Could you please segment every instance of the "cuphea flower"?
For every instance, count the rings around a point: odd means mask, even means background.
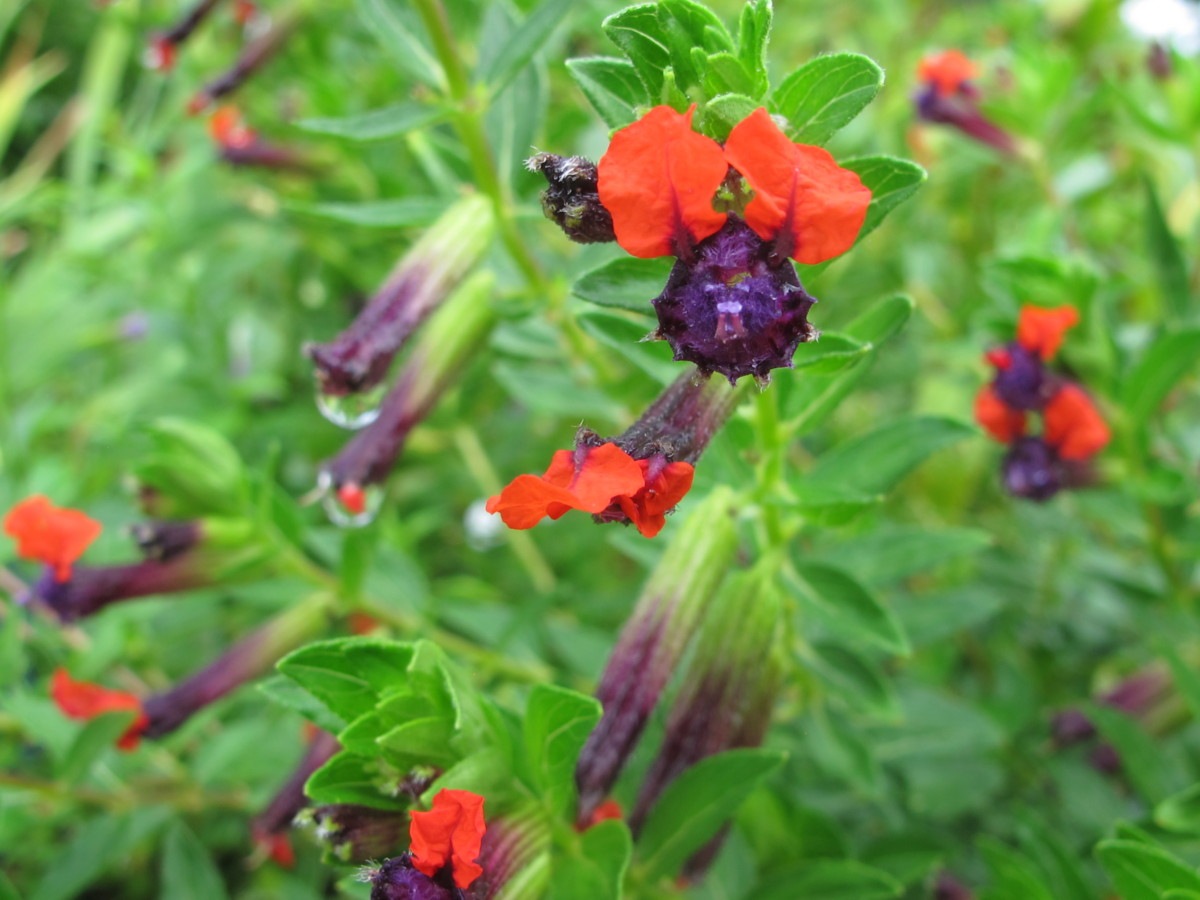
[[[449,867],[454,883],[460,888],[468,888],[484,871],[477,861],[486,827],[484,819],[484,798],[469,791],[443,789],[434,797],[431,809],[426,812],[415,811],[411,813],[410,848],[414,868],[432,878],[444,869]]]
[[[16,504],[6,515],[3,522],[4,532],[17,541],[17,553],[21,558],[43,562],[52,569],[54,580],[65,583],[71,576],[72,565],[101,533],[102,525],[79,510],[57,507],[44,495],[34,495]]]
[[[1075,308],[1067,306],[1049,309],[1026,306],[1021,310],[1016,341],[985,353],[985,359],[995,368],[995,377],[975,398],[976,421],[995,439],[1011,446],[1002,463],[1003,484],[1012,495],[1034,500],[1046,500],[1064,487],[1084,485],[1089,477],[1088,461],[1110,441],[1109,428],[1083,389],[1044,366],[1057,353],[1066,331],[1079,322]],[[1043,427],[1041,435],[1029,435],[1029,414],[1040,413]]]
[[[688,372],[678,378],[624,434],[607,441],[586,428],[577,432],[575,449],[557,451],[543,475],[520,475],[487,503],[487,512],[499,514],[507,526],[517,529],[531,528],[546,516],[556,520],[572,508],[591,513],[600,522],[631,522],[645,537],[653,537],[664,527],[665,517],[690,490],[694,475],[694,462],[732,410],[734,391],[722,382]]]
[[[923,86],[914,99],[918,114],[925,121],[951,125],[974,139],[1006,153],[1014,152],[1015,144],[1011,135],[985,117],[977,106],[981,95],[972,81],[978,74],[978,67],[959,50],[949,50],[924,57],[918,66],[918,77]]]
[[[719,372],[733,381],[746,374],[764,378],[771,369],[790,366],[796,346],[817,336],[806,317],[815,300],[804,291],[787,257],[809,265],[843,254],[854,244],[872,197],[855,172],[839,167],[825,149],[791,142],[764,108],[756,110],[732,129],[724,145],[692,130],[693,107],[683,114],[661,105],[615,134],[597,169],[594,200],[586,161],[567,160],[569,171],[583,178],[565,179],[559,157],[537,156],[530,163],[546,174],[551,186],[543,198],[547,211],[571,237],[584,230],[587,240],[609,240],[600,224],[584,229],[578,223],[611,220],[614,239],[632,255],[645,258],[671,256],[679,258],[663,293],[652,301],[659,318],[658,335],[671,343],[676,359],[693,361],[704,373]]]
[[[89,719],[112,712],[136,712],[138,716],[118,740],[117,745],[122,750],[134,750],[138,745],[142,734],[149,724],[149,719],[139,698],[128,692],[108,689],[92,683],[75,681],[65,669],[60,668],[53,673],[51,684],[51,696],[58,707],[67,716],[78,719]]]

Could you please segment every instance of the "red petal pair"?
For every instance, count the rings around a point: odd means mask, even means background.
[[[1057,352],[1063,341],[1065,332],[1079,322],[1078,312],[1073,306],[1065,305],[1054,308],[1046,308],[1031,306],[1023,306],[1020,312],[1017,333],[1017,342],[1031,352],[1036,353],[1045,361],[1050,360]]]
[[[220,147],[239,149],[249,147],[259,139],[257,133],[246,125],[241,113],[237,107],[230,105],[224,105],[217,108],[209,118],[209,131],[212,138]]]
[[[1026,433],[1026,415],[1024,411],[1008,406],[989,385],[981,389],[976,398],[975,405],[975,419],[993,438],[1003,443],[1011,443]]]
[[[140,700],[134,695],[126,692],[107,689],[99,685],[73,680],[65,669],[59,668],[54,672],[51,682],[51,697],[62,712],[70,718],[89,719],[112,712],[135,711],[139,715],[119,739],[117,745],[120,749],[129,751],[137,748],[142,733],[149,722]]]
[[[482,874],[483,869],[476,861],[480,854],[483,836],[486,829],[483,810],[484,798],[469,791],[444,789],[435,796],[429,812],[411,812],[410,840],[413,868],[432,878],[447,865],[451,866],[454,883],[460,888],[466,889]]]
[[[1093,456],[1107,445],[1111,436],[1110,430],[1091,400],[1082,389],[1074,385],[1066,385],[1056,392],[1043,411],[1045,441],[1056,449],[1060,457],[1067,460],[1082,460]]]
[[[765,241],[776,241],[781,252],[809,265],[837,256],[852,246],[864,222],[871,195],[856,174],[840,167],[823,148],[790,142],[762,107],[734,127],[724,147],[690,128],[695,106],[684,114],[660,105],[631,125],[617,132],[598,166],[598,190],[601,202],[612,216],[617,242],[632,255],[645,258],[668,255],[687,256],[694,245],[717,232],[726,221],[726,214],[713,210],[713,198],[732,165],[756,193],[745,209],[745,222]]]
[[[513,529],[529,529],[546,516],[556,520],[572,508],[598,515],[616,504],[643,535],[653,538],[665,524],[665,514],[683,498],[691,487],[695,467],[679,461],[655,468],[652,460],[636,460],[613,442],[595,447],[578,447],[574,451],[560,450],[554,454],[550,466],[542,476],[519,475],[496,496],[489,499],[486,508],[489,513],[499,513],[505,524]]]
[[[978,76],[979,72],[978,67],[960,51],[952,49],[924,57],[918,66],[918,76],[920,80],[932,85],[937,93],[942,96],[949,96],[958,92],[964,83]]]
[[[5,517],[3,524],[4,532],[17,541],[17,555],[24,559],[40,561],[53,568],[56,580],[62,582],[69,580],[72,565],[101,533],[102,525],[79,510],[55,507],[44,495],[35,495],[16,504]]]

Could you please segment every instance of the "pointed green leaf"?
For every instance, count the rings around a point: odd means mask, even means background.
[[[669,258],[645,259],[622,257],[602,265],[582,275],[572,287],[572,293],[584,300],[602,306],[622,308],[650,315],[654,312],[650,302],[662,292],[675,261]]]
[[[422,103],[405,102],[395,105],[350,116],[335,118],[310,118],[299,121],[296,126],[311,133],[341,138],[355,142],[368,142],[397,137],[446,119],[450,113],[445,108]]]
[[[871,190],[872,196],[864,224],[856,241],[861,241],[876,228],[890,212],[910,197],[926,181],[927,173],[922,167],[910,161],[888,156],[874,156],[846,160],[841,163],[843,167],[857,173],[865,186]]]
[[[862,642],[872,644],[889,653],[907,655],[911,650],[898,619],[874,594],[847,572],[822,563],[800,563],[787,572],[783,580],[785,585],[802,606],[802,615],[811,614],[835,633],[853,643]]]
[[[1154,810],[1154,820],[1157,825],[1169,831],[1191,834],[1200,834],[1200,782],[1167,798],[1157,805]]]
[[[549,39],[556,29],[570,18],[570,14],[577,4],[572,0],[543,0],[508,36],[495,55],[489,56],[481,66],[478,75],[479,80],[488,86],[489,91],[494,95],[503,90],[530,61]]]
[[[1191,371],[1200,355],[1200,328],[1191,328],[1160,336],[1144,350],[1141,358],[1125,378],[1121,390],[1122,406],[1137,425],[1144,425],[1157,411],[1169,393],[1180,380]]]
[[[639,838],[638,849],[647,878],[651,881],[676,875],[684,862],[710,839],[733,814],[754,788],[773,774],[785,761],[786,755],[779,751],[759,749],[739,749],[725,752],[702,760],[684,772],[668,785],[650,812]]]
[[[734,127],[756,109],[758,104],[745,94],[722,94],[713,98],[699,110],[696,122],[697,130],[719,142],[725,141]]]
[[[622,821],[606,820],[588,828],[566,847],[555,848],[553,877],[550,882],[549,900],[619,900],[622,896],[622,886],[632,853],[632,839],[627,826]]]
[[[1097,846],[1096,855],[1123,900],[1160,900],[1165,892],[1172,889],[1200,891],[1200,874],[1163,849],[1137,841],[1123,840],[1105,840]]]
[[[845,647],[829,643],[813,644],[814,658],[805,658],[805,664],[823,682],[845,700],[850,707],[889,720],[897,719],[899,713],[899,703],[891,684],[878,665]]]
[[[416,35],[417,30],[411,12],[398,7],[394,0],[356,0],[356,9],[367,31],[388,51],[395,66],[415,81],[435,87],[445,86],[444,70],[424,44]]]
[[[280,672],[298,683],[324,704],[336,715],[347,721],[351,721],[372,710],[382,692],[406,681],[414,653],[413,645],[362,638],[345,638],[315,643],[297,650],[283,658],[276,666]]]
[[[789,123],[788,136],[794,141],[807,144],[823,145],[874,99],[884,81],[884,71],[870,58],[856,53],[837,53],[817,57],[794,72],[775,88],[770,99],[770,110],[786,117]]]
[[[580,750],[600,719],[601,707],[595,699],[566,689],[548,685],[538,685],[531,691],[523,729],[526,758],[535,787],[546,797],[550,810],[556,815],[564,815],[575,796],[574,773]]]
[[[224,883],[207,847],[186,825],[177,821],[168,831],[164,840],[161,862],[161,895],[175,900],[220,900],[229,896]]]
[[[766,51],[772,23],[772,7],[771,0],[751,0],[743,6],[739,21],[737,40],[737,54],[743,65],[754,81],[755,87],[752,96],[761,97],[767,90],[769,85],[766,61]]]
[[[663,91],[665,71],[671,66],[671,58],[668,49],[668,39],[659,22],[656,4],[641,4],[625,8],[607,17],[602,24],[603,31],[626,55],[637,72],[653,101],[660,99]]]
[[[614,129],[630,124],[637,118],[637,107],[650,105],[647,90],[632,63],[621,59],[605,57],[586,57],[567,60],[566,66],[585,96],[608,126]]]
[[[1150,179],[1146,176],[1143,181],[1146,204],[1146,220],[1148,249],[1156,269],[1165,312],[1168,319],[1179,320],[1185,316],[1191,303],[1191,293],[1186,263],[1176,239],[1169,227],[1156,191]]]

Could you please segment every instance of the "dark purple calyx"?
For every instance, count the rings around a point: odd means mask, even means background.
[[[547,179],[548,187],[541,195],[542,207],[546,216],[557,224],[571,240],[580,243],[611,242],[616,239],[611,215],[601,203],[598,194],[598,176],[596,164],[582,157],[563,157],[548,153],[540,153],[526,160],[528,170],[539,172]]]
[[[368,876],[372,886],[370,900],[464,900],[469,895],[449,882],[446,886],[440,883],[442,872],[433,879],[412,867],[411,854],[406,853],[386,860]]]
[[[329,846],[335,856],[344,862],[360,862],[389,856],[408,844],[409,818],[407,812],[381,810],[355,804],[336,804],[317,807],[306,814],[315,826],[318,838]]]
[[[1039,355],[1027,349],[1018,343],[1014,342],[1007,345],[1001,350],[990,352],[988,358],[997,364],[997,372],[992,384],[993,390],[1003,402],[1014,409],[1027,410],[1041,410],[1061,384],[1045,367]]]
[[[1014,443],[1002,461],[1002,476],[1005,489],[1014,496],[1043,502],[1053,496],[1064,486],[1060,460],[1055,450],[1039,437],[1022,437]]]
[[[145,560],[164,562],[179,557],[197,545],[203,535],[201,523],[194,521],[154,521],[134,524],[129,530]]]
[[[817,339],[819,333],[807,322],[807,314],[816,300],[805,292],[791,263],[771,264],[771,244],[763,241],[741,220],[732,215],[721,230],[698,245],[694,262],[677,261],[662,294],[653,300],[659,322],[659,334],[671,344],[675,359],[692,361],[703,373],[720,372],[732,382],[746,374],[764,378],[772,369],[790,367],[797,344]]]
[[[919,117],[925,121],[948,125],[957,129],[972,138],[1005,153],[1012,153],[1016,151],[1015,141],[1009,133],[984,116],[978,107],[979,91],[968,82],[964,82],[954,94],[942,95],[931,84],[914,96],[914,103]]]

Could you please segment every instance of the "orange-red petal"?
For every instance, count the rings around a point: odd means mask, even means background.
[[[791,142],[762,107],[734,127],[725,145],[725,159],[745,178],[755,193],[744,212],[746,223],[764,240],[775,242],[778,250],[802,263],[815,264],[839,255],[852,247],[863,225],[872,194],[856,173],[840,167],[824,148]]]
[[[918,65],[918,76],[921,81],[932,84],[939,95],[948,96],[958,92],[963,83],[978,76],[979,72],[977,65],[960,51],[952,49],[925,56]]]
[[[1087,394],[1079,386],[1067,385],[1058,390],[1046,405],[1043,413],[1045,441],[1055,448],[1061,458],[1068,460],[1082,460],[1091,457],[1106,446],[1111,436],[1109,428]]]
[[[694,466],[685,462],[671,462],[647,480],[652,460],[638,460],[643,472],[644,486],[632,495],[617,497],[617,502],[625,514],[644,537],[655,537],[665,525],[665,514],[674,508],[691,489],[694,476]]]
[[[484,798],[469,791],[444,789],[434,797],[432,807],[428,812],[411,812],[410,841],[413,867],[431,878],[448,864],[452,867],[453,880],[458,887],[466,889],[482,874],[482,868],[476,861],[480,854],[482,839],[486,829],[483,810]]]
[[[614,134],[610,146],[598,164],[598,194],[601,202],[611,215],[617,243],[630,254],[641,258],[688,255],[692,246],[717,232],[726,221],[726,214],[713,210],[713,199],[728,170],[720,145],[690,128],[695,106],[682,115],[666,105],[651,109],[645,116]]]
[[[980,426],[999,442],[1010,443],[1026,433],[1026,412],[1007,406],[990,385],[982,388],[976,396],[975,405],[975,417]]]
[[[1078,312],[1073,306],[1065,305],[1054,308],[1047,308],[1031,306],[1023,306],[1020,312],[1017,333],[1017,342],[1031,352],[1038,353],[1043,360],[1049,360],[1055,355],[1061,345],[1066,331],[1079,322]]]
[[[71,566],[101,533],[102,525],[79,510],[55,507],[44,495],[34,495],[16,504],[5,516],[3,524],[4,532],[17,541],[17,553],[21,558],[43,562],[54,569],[56,581],[65,582],[70,578]]]
[[[506,526],[516,529],[530,529],[546,516],[556,519],[572,508],[595,514],[602,512],[620,495],[631,495],[644,486],[644,478],[639,463],[614,443],[607,443],[600,446],[557,451],[543,476],[525,475],[518,476],[496,496],[489,499],[486,508],[489,513],[499,513]]]
[[[214,141],[222,147],[238,149],[248,147],[257,140],[257,134],[246,125],[239,109],[232,105],[222,105],[211,114],[208,125],[210,135]]]
[[[585,830],[601,822],[609,820],[620,820],[624,818],[624,813],[619,803],[612,799],[607,799],[596,808],[588,819],[582,830]]]
[[[59,668],[54,672],[51,682],[51,696],[58,708],[68,717],[78,719],[89,719],[112,712],[133,711],[138,713],[135,720],[117,742],[117,746],[124,751],[137,748],[141,733],[150,722],[139,699],[134,695],[123,691],[111,690],[95,684],[74,680],[65,669]]]

